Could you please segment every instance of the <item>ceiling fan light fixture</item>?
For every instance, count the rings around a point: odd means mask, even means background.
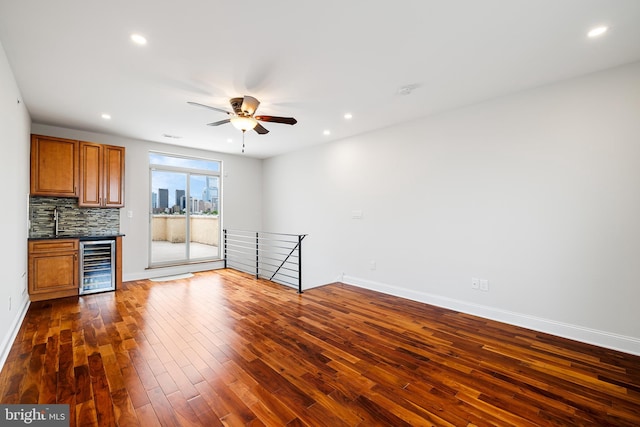
[[[608,31],[608,27],[606,26],[600,26],[594,28],[588,32],[587,36],[590,38],[596,38],[602,35]]]
[[[255,128],[257,124],[257,120],[252,117],[238,116],[230,119],[231,124],[237,129],[243,131],[251,130]]]
[[[130,35],[130,37],[133,42],[139,45],[146,45],[147,43],[147,41],[145,37],[139,34],[135,33]]]

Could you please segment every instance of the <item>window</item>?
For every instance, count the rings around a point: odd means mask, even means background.
[[[220,179],[221,161],[180,156],[151,152],[149,156],[150,178],[150,253],[149,266],[176,265],[221,259],[219,246],[220,240],[221,184]]]

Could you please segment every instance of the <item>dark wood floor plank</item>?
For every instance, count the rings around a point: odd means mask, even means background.
[[[60,333],[61,339],[59,349],[59,360],[57,384],[57,397],[56,402],[66,404],[75,405],[75,384],[73,360],[73,348],[70,337],[68,341],[62,339],[64,333]]]
[[[198,416],[180,391],[177,391],[166,396],[171,405],[171,407],[180,425],[185,427],[205,425],[201,424],[200,418]]]
[[[32,303],[0,374],[0,403],[69,403],[72,426],[218,426],[224,425],[349,426],[400,425],[477,426],[640,426],[640,357],[338,283],[297,293],[291,289],[232,270],[197,273],[190,279],[158,283],[145,280],[127,282],[115,292]]]
[[[213,411],[206,402],[202,396],[199,394],[192,398],[187,401],[189,405],[198,418],[201,425],[206,426],[214,427],[223,425],[219,418]]]
[[[139,421],[141,426],[146,427],[161,427],[162,425],[159,420],[150,402],[140,407],[136,408],[136,415]]]
[[[143,385],[139,378],[135,369],[130,363],[124,366],[121,365],[121,372],[123,376],[125,387],[133,405],[136,409],[145,405],[150,404],[149,400]]]
[[[285,425],[293,420],[297,418],[296,414],[283,402],[259,384],[257,384],[251,388],[252,393],[257,397],[257,401],[250,408],[253,413],[263,422],[267,425]]]
[[[40,394],[38,403],[45,404],[51,404],[56,403],[57,389],[57,377],[58,355],[58,340],[57,336],[50,336],[47,341],[46,351],[44,357],[42,372]]]
[[[98,419],[95,407],[95,402],[92,400],[80,403],[75,406],[75,414],[74,418],[70,418],[76,423],[69,423],[78,427],[100,427],[98,423]]]
[[[149,367],[146,359],[142,355],[138,348],[131,348],[128,353],[133,366],[135,368],[137,376],[140,380],[144,388],[147,390],[153,389],[159,386],[158,382],[155,376]]]
[[[198,395],[198,393],[192,383],[186,375],[181,367],[179,367],[175,361],[170,361],[165,364],[166,371],[170,376],[175,384],[186,400],[188,400]],[[191,366],[190,364],[185,366]]]
[[[163,426],[177,427],[181,425],[167,398],[159,386],[147,391],[151,404],[160,424]]]
[[[228,406],[224,400],[220,396],[217,392],[220,388],[215,383],[211,384],[208,380],[204,382],[196,384],[195,386],[204,401],[215,415],[221,420],[228,416],[233,411],[233,407]]]
[[[87,402],[93,399],[91,387],[91,382],[89,366],[87,365],[82,365],[74,367],[75,387],[75,398],[76,404],[79,404]]]
[[[135,412],[135,409],[126,389],[122,388],[112,392],[112,398],[114,410],[114,414],[116,425],[119,427],[134,427],[139,425],[139,422]]]
[[[33,346],[30,357],[26,375],[23,382],[20,398],[20,402],[37,404],[40,397],[42,371],[45,351],[46,351],[46,343],[41,343]]]
[[[104,368],[101,353],[94,353],[88,356],[89,366],[89,373],[91,378],[91,382],[98,424],[101,426],[115,426],[115,416],[114,411],[115,407],[113,403],[113,395],[117,390],[110,390],[106,373]]]

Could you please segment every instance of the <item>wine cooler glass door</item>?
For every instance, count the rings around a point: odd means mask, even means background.
[[[115,250],[115,240],[102,240],[98,241],[92,241],[80,242],[81,247],[80,286],[80,295],[85,294],[115,290],[115,258],[114,254]]]

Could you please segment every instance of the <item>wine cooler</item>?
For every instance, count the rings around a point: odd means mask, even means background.
[[[115,240],[98,240],[94,241],[80,241],[80,286],[79,295],[115,290]]]

